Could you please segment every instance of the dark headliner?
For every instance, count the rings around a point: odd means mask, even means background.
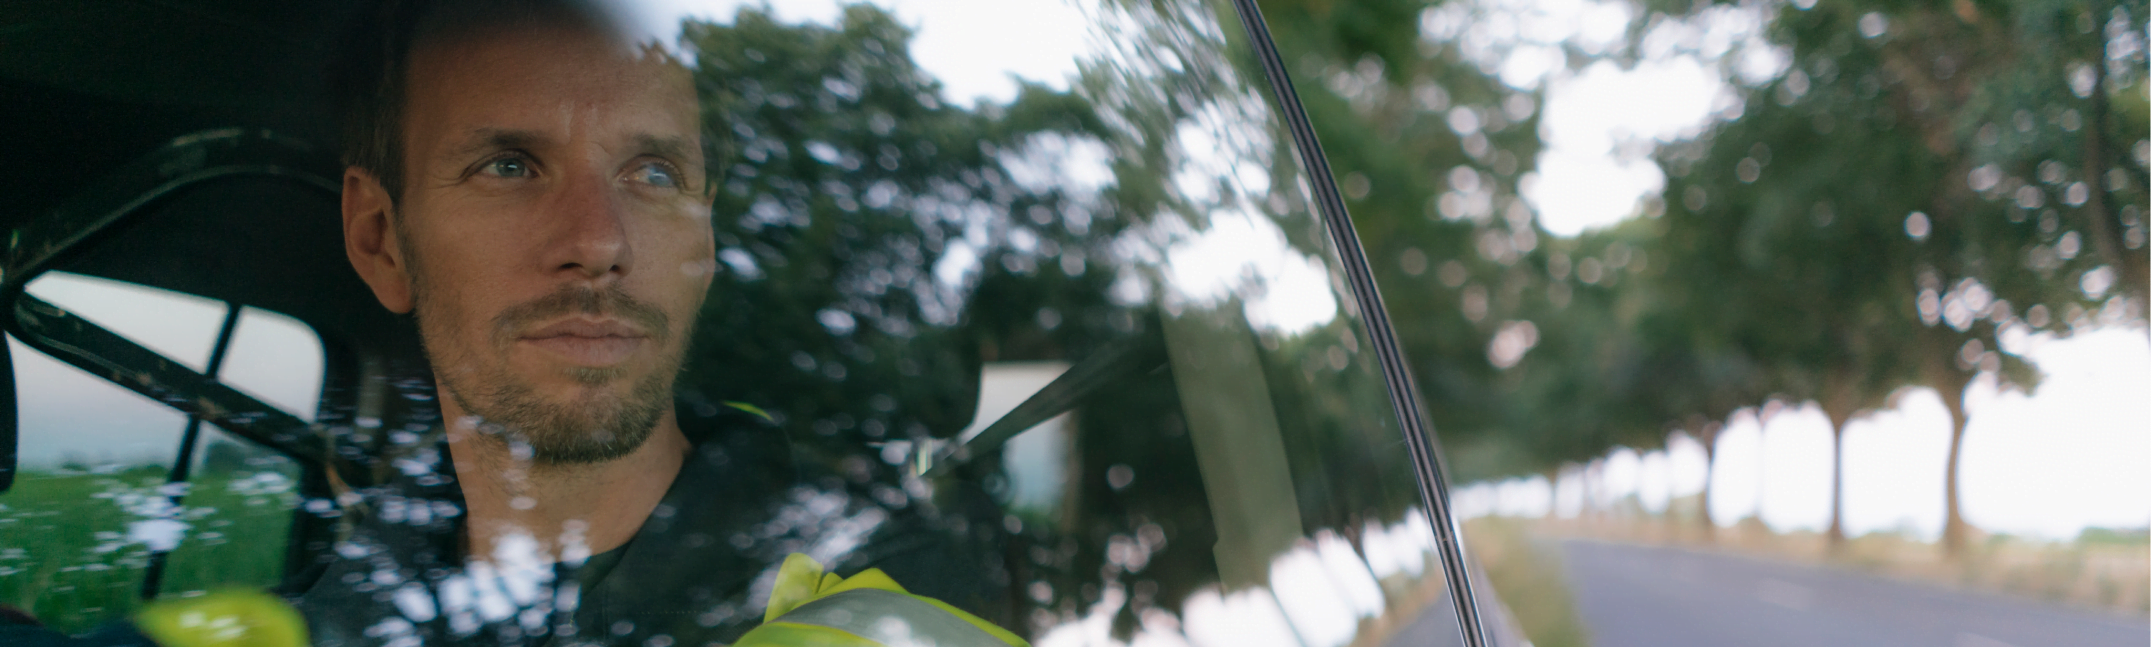
[[[0,225],[12,229],[27,218],[46,213],[117,168],[185,135],[221,128],[265,129],[312,145],[333,170],[335,132],[323,85],[324,69],[356,2],[337,0],[196,0],[187,2],[27,0],[0,6],[0,129]],[[315,326],[329,342],[404,345],[397,320],[375,303],[344,258],[334,194],[285,180],[259,178],[216,181],[167,200],[56,267],[245,303],[291,314]]]

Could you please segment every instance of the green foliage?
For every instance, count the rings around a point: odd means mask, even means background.
[[[1705,429],[1734,410],[1775,398],[1818,401],[1838,422],[1883,405],[1901,386],[1933,386],[1955,408],[1975,374],[1995,373],[2006,387],[2031,390],[2040,378],[2025,360],[2003,351],[2007,338],[2039,331],[2064,334],[2097,318],[2144,321],[2147,131],[2142,2],[1944,2],[1877,5],[1835,0],[1776,8],[1766,33],[1791,59],[1787,71],[1756,86],[1735,82],[1744,110],[1693,139],[1665,146],[1656,154],[1669,185],[1649,216],[1564,241],[1543,235],[1516,200],[1516,184],[1538,151],[1536,116],[1504,124],[1505,106],[1538,97],[1505,87],[1446,44],[1407,27],[1439,3],[1276,2],[1262,5],[1335,170],[1458,479],[1527,474],[1600,455],[1613,446],[1657,447],[1670,429]],[[1513,367],[1491,367],[1489,346],[1504,325],[1530,321],[1538,343]],[[1461,179],[1489,187],[1491,209],[1479,218],[1443,218],[1442,202]],[[1635,27],[1691,17],[1710,4],[1641,2]],[[1452,130],[1444,117],[1460,107],[1490,122],[1473,135]],[[1607,271],[1617,244],[1638,268]],[[1605,280],[1580,281],[1578,269],[1590,258]],[[2104,272],[2116,287],[2089,293]]]
[[[1542,312],[1544,255],[1532,252],[1548,234],[1537,228],[1519,197],[1518,184],[1538,154],[1538,92],[1509,88],[1463,60],[1453,44],[1424,40],[1419,30],[1420,14],[1440,3],[1408,1],[1366,3],[1268,1],[1261,6],[1340,186],[1400,341],[1409,358],[1430,420],[1453,459],[1454,478],[1469,479],[1527,469],[1547,459],[1539,453],[1547,444],[1523,438],[1559,423],[1518,419],[1520,370],[1497,369],[1488,359],[1488,343],[1507,321],[1534,320]],[[1459,130],[1451,123],[1450,113],[1468,114],[1478,128]]]
[[[2119,153],[2143,140],[2144,124],[2113,122],[2109,104],[2141,76],[2143,54],[2117,50],[2113,66],[2101,53],[2115,35],[2142,30],[2143,8],[2074,3],[1989,4],[1968,2],[1880,6],[1825,0],[1778,10],[1769,32],[1791,57],[1790,70],[1763,85],[1740,89],[1745,110],[1697,140],[1663,148],[1658,157],[1669,178],[1662,250],[1671,263],[1661,285],[1701,346],[1718,340],[1762,370],[1762,385],[1777,398],[1818,403],[1838,430],[1852,417],[1882,406],[1901,386],[1935,387],[1953,413],[1953,448],[1965,422],[1962,397],[1976,372],[1995,374],[2006,388],[2032,389],[2039,379],[2028,363],[2008,353],[2006,338],[2042,329],[2062,333],[2089,323],[2088,310],[2106,305],[2113,317],[2143,322],[2143,257],[2142,248],[2143,164]],[[1945,542],[1957,550],[1963,535],[1952,482]],[[2096,273],[2106,273],[2120,289],[2094,288]],[[1834,507],[1831,539],[1842,539]],[[2102,19],[2119,31],[2100,32]]]
[[[909,31],[884,11],[856,5],[833,27],[779,24],[761,9],[743,9],[732,24],[687,23],[682,40],[696,53],[696,78],[704,96],[706,131],[731,135],[714,165],[719,186],[713,211],[721,263],[698,328],[690,366],[727,368],[687,371],[682,385],[709,398],[744,402],[827,435],[871,440],[955,433],[972,414],[979,346],[957,315],[974,296],[969,277],[933,275],[947,261],[995,270],[1020,267],[1036,270],[1023,289],[1047,299],[1071,292],[1098,295],[1109,275],[1064,274],[1054,252],[1085,253],[1065,224],[978,218],[982,214],[1057,214],[1066,196],[1028,189],[1003,173],[996,156],[1043,132],[1079,133],[1099,127],[1084,103],[1032,86],[1012,105],[969,110],[944,102],[938,84],[908,57]],[[1012,236],[1036,242],[1029,252],[1009,247]]]
[[[0,603],[26,609],[53,628],[74,634],[124,616],[140,605],[141,582],[151,554],[145,545],[128,541],[129,524],[144,519],[126,506],[127,501],[156,496],[167,475],[162,467],[140,466],[121,470],[24,472],[0,501],[0,539],[0,576]],[[296,502],[288,467],[267,469],[239,465],[237,470],[208,465],[194,477],[179,518],[191,526],[167,562],[161,595],[182,596],[228,587],[265,588],[276,585],[283,571],[288,532]],[[263,452],[238,450],[260,460]]]
[[[1111,7],[1114,52],[1083,64],[1067,93],[1027,85],[1010,104],[952,105],[908,56],[911,34],[881,9],[852,6],[835,26],[779,23],[760,9],[745,9],[729,24],[690,23],[684,31],[705,99],[705,129],[730,134],[719,150],[714,225],[721,258],[681,388],[710,406],[750,406],[792,435],[826,447],[844,469],[891,471],[890,454],[948,438],[971,421],[981,362],[1082,361],[1128,344],[1156,344],[1169,322],[1245,355],[1245,370],[1223,375],[1180,375],[1162,354],[1084,395],[1069,418],[1065,488],[1051,504],[1008,511],[1013,467],[997,451],[968,457],[932,480],[937,513],[967,518],[964,541],[1008,558],[1010,605],[980,613],[1008,625],[1097,603],[1101,586],[1123,586],[1137,596],[1115,620],[1115,633],[1126,637],[1145,606],[1174,607],[1203,585],[1240,586],[1221,570],[1267,573],[1268,551],[1250,565],[1214,555],[1222,541],[1219,508],[1256,500],[1239,492],[1207,492],[1186,410],[1201,409],[1272,418],[1285,445],[1275,464],[1277,492],[1306,513],[1280,528],[1287,544],[1319,529],[1356,529],[1401,518],[1418,494],[1369,341],[1351,317],[1290,334],[1250,330],[1238,300],[1161,307],[1173,289],[1161,256],[1219,216],[1253,215],[1314,259],[1328,258],[1328,242],[1306,207],[1289,141],[1266,112],[1241,44],[1204,14],[1138,3]],[[1023,178],[1024,159],[1038,146],[1051,158],[1057,145],[1102,147],[1109,177],[1092,191],[1058,178]],[[1187,168],[1216,159],[1258,165],[1267,181],[1250,188],[1221,177],[1214,192],[1186,188]],[[1212,129],[1214,151],[1186,151],[1189,129]],[[1230,463],[1250,453],[1229,443],[1206,450]],[[1237,398],[1261,395],[1273,406],[1255,409]],[[1206,312],[1237,323],[1210,331]],[[1132,563],[1127,548],[1138,545],[1146,556]]]
[[[2077,542],[2081,544],[2142,545],[2152,542],[2152,532],[2143,527],[2131,528],[2087,527],[2078,535]]]

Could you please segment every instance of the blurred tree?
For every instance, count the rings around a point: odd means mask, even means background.
[[[1430,420],[1452,457],[1453,479],[1465,480],[1538,469],[1559,460],[1535,453],[1559,444],[1521,442],[1510,407],[1515,378],[1489,361],[1489,345],[1503,328],[1521,320],[1526,301],[1542,293],[1535,250],[1544,237],[1516,188],[1538,154],[1537,91],[1509,87],[1464,60],[1454,43],[1431,41],[1420,32],[1420,16],[1440,1],[1404,0],[1344,3],[1319,1],[1273,0],[1259,3],[1333,170],[1422,393]],[[1560,455],[1577,453],[1565,445]]]
[[[1763,385],[1785,398],[1817,401],[1829,419],[1836,447],[1847,420],[1882,404],[1885,395],[1909,379],[1895,354],[1903,348],[1890,319],[1892,302],[1902,290],[1881,278],[1904,272],[1890,263],[1909,260],[1890,248],[1912,246],[1883,213],[1897,213],[1911,193],[1891,191],[1911,184],[1919,168],[1881,154],[1845,155],[1830,144],[1880,148],[1887,132],[1856,132],[1852,123],[1841,127],[1847,138],[1815,138],[1802,122],[1773,118],[1771,107],[1759,106],[1694,145],[1705,150],[1692,169],[1670,164],[1669,193],[1683,196],[1681,205],[1669,207],[1662,251],[1670,267],[1667,286],[1700,335],[1722,335],[1767,371]],[[1839,511],[1839,452],[1834,449],[1830,540],[1834,548],[1843,542]],[[1761,182],[1755,170],[1759,153],[1773,158],[1775,182]],[[1792,126],[1805,132],[1785,133]]]
[[[2029,49],[2062,47],[2074,39],[2058,17],[2102,15],[2122,24],[2106,47],[2141,60],[2142,11],[2103,11],[2083,5],[1911,5],[1882,8],[1827,1],[1780,9],[1771,33],[1790,53],[1791,68],[1770,83],[1742,90],[1746,111],[1704,138],[1660,152],[1670,178],[1668,251],[1703,329],[1727,330],[1782,394],[1818,401],[1837,429],[1902,385],[1920,383],[1940,391],[1953,419],[1945,544],[1951,555],[1963,549],[1964,528],[1956,497],[1956,461],[1964,427],[1963,396],[1976,371],[1994,373],[2006,388],[2030,388],[2037,378],[2006,344],[2039,328],[2063,333],[2088,321],[2084,314],[2117,280],[2125,289],[2108,306],[2114,317],[2141,321],[2143,296],[2128,278],[2138,255],[2085,254],[2080,234],[2062,231],[2048,196],[2122,239],[2143,222],[2142,173],[2070,173],[2053,149],[2143,139],[2144,123],[2092,120],[2071,103],[2090,98],[2142,100],[2142,94],[2042,56],[2020,56]],[[2034,170],[2051,189],[2017,179],[2008,169]],[[1833,545],[1844,540],[1834,492]],[[2049,130],[2088,131],[2083,137],[2043,138]],[[2123,158],[2109,154],[2099,166],[2119,168]]]
[[[1279,230],[1317,264],[1330,257],[1325,233],[1307,207],[1298,162],[1268,110],[1237,29],[1221,29],[1208,14],[1143,1],[1097,6],[1107,52],[1083,62],[1067,93],[1029,85],[1009,104],[951,105],[907,53],[911,33],[881,9],[850,6],[836,25],[780,24],[763,9],[745,8],[728,24],[690,23],[685,30],[705,99],[707,129],[728,135],[712,152],[719,192],[714,213],[720,263],[682,388],[711,410],[735,400],[768,412],[796,436],[886,472],[888,457],[954,434],[971,421],[979,362],[1075,361],[1156,340],[1175,325],[1232,332],[1208,343],[1245,352],[1248,369],[1212,392],[1187,388],[1163,354],[1083,396],[1068,419],[1066,490],[1050,505],[1004,512],[1009,477],[998,451],[970,457],[935,484],[937,506],[971,516],[968,535],[1007,558],[1011,604],[997,622],[1026,619],[1041,630],[1117,588],[1133,595],[1114,619],[1114,634],[1126,637],[1145,608],[1174,608],[1200,586],[1260,584],[1272,552],[1213,559],[1224,523],[1252,518],[1218,511],[1251,497],[1208,493],[1198,458],[1247,458],[1232,447],[1200,456],[1194,443],[1207,431],[1186,410],[1273,418],[1287,444],[1278,491],[1306,512],[1296,524],[1255,524],[1291,544],[1324,528],[1356,536],[1371,523],[1392,524],[1417,503],[1414,475],[1401,467],[1383,381],[1356,320],[1346,316],[1290,332],[1252,327],[1240,301],[1181,304],[1161,262],[1178,245],[1237,215]],[[1081,187],[1066,167],[1094,146],[1109,177]],[[1248,406],[1249,383],[1266,387],[1271,407]]]
[[[714,399],[745,401],[779,416],[811,416],[797,421],[823,435],[875,441],[951,434],[971,420],[980,334],[966,314],[998,330],[1036,318],[1043,302],[1099,303],[1110,276],[1083,272],[1080,260],[1117,227],[1111,220],[1074,224],[1060,217],[1069,195],[1059,185],[1031,186],[1009,176],[1003,152],[1021,148],[1032,136],[1097,129],[1096,118],[1083,102],[1036,87],[1025,87],[1013,103],[969,110],[943,102],[939,83],[917,67],[908,54],[910,32],[883,10],[850,6],[836,26],[779,24],[764,9],[744,8],[730,25],[688,21],[682,40],[695,54],[708,131],[714,133],[715,226],[720,260],[690,362],[700,365],[758,367],[763,370],[689,371],[686,385]],[[1038,297],[970,309],[982,281],[1020,281]],[[1105,327],[1103,317],[1070,312],[1073,329]]]
[[[1618,443],[1647,450],[1664,444],[1669,429],[1687,433],[1704,447],[1707,485],[1716,460],[1716,437],[1722,422],[1736,410],[1760,402],[1770,395],[1767,379],[1753,358],[1736,348],[1728,330],[1712,326],[1684,300],[1690,288],[1687,276],[1669,269],[1675,259],[1665,252],[1666,220],[1653,218],[1628,221],[1610,230],[1586,233],[1572,246],[1563,241],[1552,245],[1556,250],[1571,250],[1558,259],[1579,284],[1576,293],[1614,301],[1610,313],[1588,315],[1554,328],[1553,335],[1574,327],[1606,329],[1606,342],[1594,350],[1602,355],[1621,358],[1616,369],[1582,377],[1608,386],[1599,397],[1582,402],[1606,402],[1627,429]],[[1708,484],[1700,500],[1702,528],[1712,528]],[[1574,365],[1551,353],[1529,360]]]
[[[1662,149],[1667,219],[1636,221],[1569,241],[1545,237],[1516,193],[1516,181],[1538,151],[1534,93],[1506,87],[1412,21],[1438,2],[1342,3],[1273,0],[1262,5],[1333,165],[1457,473],[1464,480],[1543,471],[1624,444],[1650,449],[1669,426],[1686,429],[1712,452],[1720,419],[1772,396],[1818,402],[1840,435],[1846,422],[1915,384],[1937,389],[1952,416],[1944,546],[1954,555],[1965,545],[1955,474],[1965,426],[1964,395],[1978,374],[1994,374],[2004,388],[2030,389],[2039,377],[2016,353],[2035,332],[2063,334],[2094,321],[2142,322],[2145,308],[2146,170],[2145,3],[2073,0],[2007,3],[1972,0],[1875,6],[1839,0],[1800,2],[1771,9],[1769,36],[1788,58],[1784,71],[1760,84],[1735,84],[1745,109],[1707,135]],[[1711,4],[1643,0],[1633,36],[1659,22],[1691,17]],[[1657,262],[1625,282],[1606,268],[1615,242]],[[1522,360],[1492,351],[1522,338]],[[1608,283],[1577,278],[1586,259]],[[1834,511],[1831,536],[1844,534]]]
[[[1923,296],[1940,292],[1933,316],[1923,309],[1924,322],[1933,329],[1938,320],[1961,331],[1966,325],[1948,299],[1955,294],[1960,308],[1978,310],[1981,287],[1994,290],[1988,319],[2013,326],[2010,302],[2032,305],[2017,321],[2065,332],[2084,323],[2080,308],[2098,306],[2107,292],[2102,319],[2143,325],[2147,301],[2146,186],[2148,117],[2145,76],[2147,7],[2144,2],[2045,0],[2019,3],[1954,3],[1947,18],[1938,10],[1914,15],[1887,65],[1909,79],[1932,80],[1932,100],[1957,108],[1946,127],[1932,127],[1933,147],[1958,155],[1965,178],[1935,208],[1959,221],[1956,245],[1979,250],[1937,263],[1937,268],[1978,281],[1949,287],[1924,286]],[[1968,366],[1996,370],[1989,352],[1969,341],[1952,350],[1947,336],[1935,335],[1925,370],[1950,409],[1952,427],[1944,541],[1948,555],[1962,555],[1968,537],[1958,495],[1958,462],[1966,420],[1963,401]],[[2003,356],[2004,383],[2031,389],[2037,376]],[[1920,55],[1935,56],[1931,74],[1921,75]]]
[[[1085,100],[1027,85],[1010,104],[952,105],[908,53],[912,32],[881,8],[855,4],[832,25],[779,23],[766,9],[744,8],[727,24],[689,20],[681,42],[693,54],[716,190],[713,223],[719,251],[712,285],[680,385],[681,396],[706,417],[730,404],[765,413],[791,436],[802,457],[864,482],[895,483],[904,452],[949,437],[973,422],[983,361],[1067,356],[1120,331],[1105,295],[1114,275],[1086,269],[1123,225],[1112,211],[1076,207],[1066,183],[1025,179],[1009,168],[1039,137],[1087,137],[1103,128]],[[1007,490],[985,475],[999,473],[999,455],[939,492],[935,504],[952,548],[979,562],[957,569],[980,578],[934,578],[973,587],[940,595],[1002,625],[1020,627],[1029,560],[999,559],[1023,543],[1000,523]]]

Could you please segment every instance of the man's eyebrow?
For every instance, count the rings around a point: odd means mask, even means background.
[[[679,136],[664,136],[645,133],[634,136],[634,141],[640,153],[657,155],[681,162],[692,160],[699,147],[697,143],[690,138]]]
[[[474,131],[449,152],[450,158],[461,158],[499,150],[532,149],[547,140],[543,135],[535,131],[506,129],[484,128]]]

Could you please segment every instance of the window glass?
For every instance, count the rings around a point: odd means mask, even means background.
[[[124,615],[141,603],[146,579],[157,580],[159,596],[188,596],[227,586],[269,587],[281,581],[300,469],[290,458],[206,424],[192,423],[184,413],[25,345],[10,336],[18,414],[18,471],[13,485],[0,500],[0,598],[57,628],[75,632]],[[208,372],[228,308],[221,302],[194,295],[57,270],[38,276],[26,289],[32,295],[195,370]],[[243,307],[218,373],[235,386],[311,419],[322,388],[322,344],[309,328],[286,315]],[[175,471],[190,428],[197,430],[185,473]]]
[[[185,427],[186,415],[29,347],[10,337],[10,356],[14,362],[18,424],[18,464],[25,470],[66,468],[78,472],[103,472],[145,465],[170,466],[177,456],[179,436]]]
[[[1008,509],[1015,515],[1051,515],[1060,509],[1067,492],[1073,422],[1071,414],[1060,414],[1019,433],[1002,448],[1008,488]],[[1066,373],[1071,366],[1061,361],[987,363],[982,368],[980,407],[971,424],[956,436],[961,441],[968,441]]]
[[[190,527],[170,553],[159,596],[189,596],[231,587],[271,588],[279,583],[283,573],[301,472],[295,460],[230,434],[212,425],[204,425],[195,451],[182,518]]]
[[[242,308],[230,344],[218,373],[218,380],[309,422],[315,419],[321,398],[325,360],[319,336],[303,322],[289,316],[249,306]]]
[[[42,273],[25,287],[28,293],[173,360],[197,372],[206,372],[219,330],[226,314],[224,305],[214,300],[194,295],[92,276],[61,271]]]
[[[1291,144],[1229,6],[1189,2],[1080,5],[1044,0],[968,7],[938,4],[638,3],[619,22],[642,45],[633,61],[692,78],[707,194],[662,120],[637,67],[570,77],[619,93],[576,105],[627,110],[634,164],[597,168],[616,123],[519,121],[441,150],[487,152],[454,172],[414,167],[397,193],[393,262],[345,244],[332,186],[283,186],[271,209],[249,210],[264,186],[226,182],[132,217],[124,234],[94,241],[79,270],[213,295],[205,323],[160,322],[130,339],[216,333],[234,311],[236,337],[192,366],[307,422],[287,429],[202,426],[181,508],[161,513],[167,598],[232,586],[274,587],[292,600],[320,644],[734,644],[802,598],[877,568],[894,585],[1038,644],[1450,644],[1459,638],[1430,521],[1376,352]],[[539,87],[504,72],[430,82],[487,65],[585,65],[576,32],[498,30],[455,47],[534,47],[524,56],[416,57],[410,93],[494,82],[467,111],[426,112],[436,94],[412,99],[409,119],[502,119]],[[647,346],[673,354],[633,390],[601,359]],[[236,430],[324,441],[320,456],[281,457],[249,444]],[[207,131],[180,138],[237,150],[252,131]],[[589,288],[544,298],[520,280]],[[651,447],[682,464],[629,462]],[[802,576],[800,556],[829,572]],[[589,500],[580,516],[546,516]]]
[[[1457,640],[1430,551],[1432,539],[1372,349],[1339,283],[1340,272],[1260,87],[1238,75],[1226,37],[1241,27],[1206,14],[1095,7],[1069,24],[1097,40],[1062,50],[1072,64],[1039,72],[996,61],[936,62],[935,49],[991,46],[956,35],[957,17],[864,6],[827,18],[793,6],[691,24],[682,32],[711,86],[738,88],[711,127],[729,130],[738,153],[722,171],[716,218],[720,265],[684,387],[711,399],[750,401],[871,484],[854,502],[895,518],[926,514],[944,543],[980,566],[891,572],[915,590],[954,592],[959,605],[1043,643],[1164,640],[1214,644],[1340,644],[1398,639],[1424,614],[1435,624],[1411,639]],[[936,389],[977,389],[976,404],[949,421],[930,415]],[[976,387],[934,369],[974,348],[983,361]],[[1021,74],[1029,90],[965,84],[981,70]],[[921,25],[911,37],[880,26],[907,17]],[[762,358],[776,371],[729,373]]]
[[[129,612],[140,600],[141,580],[153,548],[170,548],[173,536],[165,485],[188,421],[184,414],[29,348],[11,337],[9,351],[14,364],[18,417],[18,470],[12,487],[0,496],[0,601],[26,609],[54,627],[78,631]]]

